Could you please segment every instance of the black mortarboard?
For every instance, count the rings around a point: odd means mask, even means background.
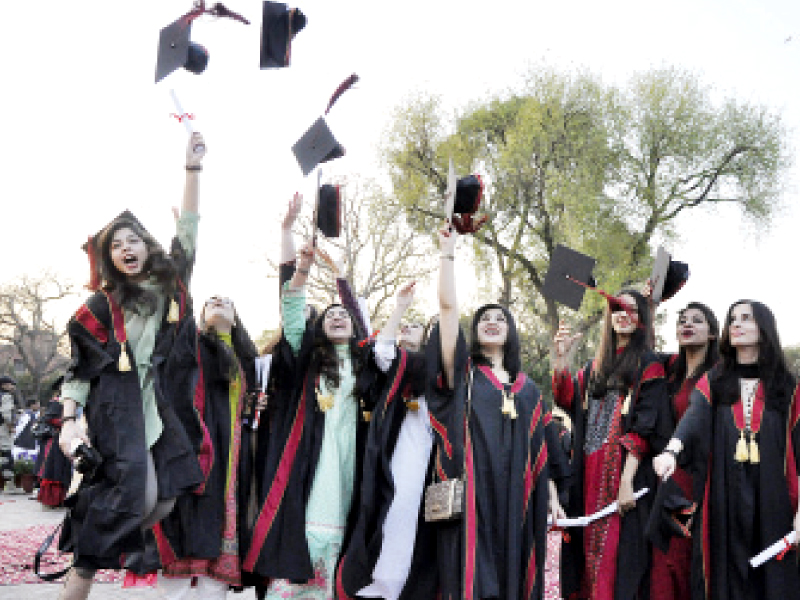
[[[456,186],[455,202],[453,212],[459,214],[474,214],[478,209],[482,197],[483,187],[481,178],[477,175],[469,175],[458,180]]]
[[[592,288],[595,284],[591,274],[596,262],[594,258],[580,253],[560,244],[554,250],[542,290],[543,295],[569,307],[579,311],[585,291],[585,287],[575,282],[580,282]]]
[[[339,186],[328,184],[320,186],[317,213],[317,226],[326,238],[338,238],[341,232],[341,213],[340,190]]]
[[[190,41],[191,21],[187,14],[161,30],[159,42],[155,81],[157,83],[176,70],[182,67],[191,72],[197,74],[202,73],[206,68],[209,58],[208,51],[201,45]]]
[[[305,176],[309,174],[318,164],[330,161],[344,156],[345,150],[333,136],[324,119],[320,117],[314,123],[293,146],[292,150]]]
[[[670,255],[663,247],[659,247],[657,253],[650,279],[652,288],[652,299],[654,304],[671,298],[680,290],[689,278],[689,269],[687,264],[679,261],[672,260]]]
[[[260,69],[288,67],[291,59],[291,43],[294,36],[305,27],[307,20],[305,16],[300,10],[295,8],[289,9],[286,4],[276,2],[264,1],[263,8],[261,39]]]

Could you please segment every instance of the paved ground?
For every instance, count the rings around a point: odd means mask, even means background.
[[[55,527],[64,517],[64,510],[43,509],[41,504],[22,495],[9,495],[0,493],[0,530],[9,530],[25,528],[34,525],[51,525]],[[62,583],[36,583],[38,584],[0,586],[0,600],[56,600],[62,587]],[[147,588],[131,589],[123,589],[119,583],[112,584],[95,584],[89,597],[90,600],[157,600],[162,598],[156,590]],[[253,591],[240,594],[229,592],[228,596],[229,600],[252,600],[256,597]],[[0,548],[0,561],[2,561],[2,548]]]

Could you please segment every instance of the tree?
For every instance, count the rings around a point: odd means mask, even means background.
[[[545,358],[560,318],[567,316],[552,300],[541,296],[544,277],[555,246],[561,243],[598,258],[595,276],[601,287],[613,292],[624,284],[645,280],[651,266],[650,246],[656,236],[677,236],[672,226],[677,215],[701,207],[735,202],[755,223],[766,227],[780,193],[780,177],[786,167],[785,131],[778,116],[763,108],[728,99],[720,107],[712,102],[709,90],[701,86],[694,75],[675,69],[661,69],[635,75],[626,88],[607,87],[589,73],[561,73],[548,69],[532,70],[522,91],[469,106],[452,119],[446,119],[438,98],[418,97],[399,108],[382,152],[394,185],[394,196],[407,212],[411,224],[420,232],[431,232],[443,218],[441,198],[445,188],[448,158],[452,157],[460,172],[481,171],[487,188],[481,209],[491,217],[488,226],[470,238],[480,271],[497,273],[501,282],[497,301],[511,307],[526,326],[534,362]],[[586,331],[599,320],[604,301],[590,294],[580,314],[573,318],[579,331]]]
[[[29,378],[27,393],[40,399],[46,381],[54,379],[58,371],[66,366],[69,351],[67,334],[63,327],[58,327],[50,314],[54,304],[74,293],[71,284],[61,282],[57,276],[51,273],[46,273],[39,277],[22,276],[18,281],[6,285],[0,288],[0,341],[11,345],[22,363],[25,375],[22,380]]]
[[[341,260],[343,273],[351,284],[356,295],[365,299],[369,308],[371,322],[387,317],[394,305],[390,302],[402,285],[411,279],[424,280],[433,269],[431,240],[427,237],[420,237],[407,224],[403,208],[389,201],[379,186],[374,181],[350,179],[340,185],[343,221],[341,237],[327,240],[320,233],[317,238],[318,246],[329,253],[334,260]],[[310,299],[324,306],[334,301],[337,295],[332,271],[319,261],[318,268],[313,270],[306,286]],[[308,240],[312,235],[311,219],[300,217],[296,235]],[[268,258],[270,265],[277,268],[275,261]]]

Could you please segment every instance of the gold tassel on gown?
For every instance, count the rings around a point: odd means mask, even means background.
[[[167,319],[168,323],[178,323],[180,315],[180,311],[179,307],[177,303],[173,298],[170,303]]]
[[[750,434],[749,459],[752,464],[760,463],[760,452],[759,447],[755,438],[756,433],[752,432]]]
[[[118,370],[121,372],[128,372],[131,370],[131,366],[129,358],[126,349],[122,344],[120,356],[118,362]]]
[[[502,414],[507,416],[512,420],[516,419],[518,415],[515,406],[513,393],[508,393],[503,390],[502,395],[503,395],[502,408],[501,407]]]
[[[734,458],[737,462],[748,462],[750,458],[747,443],[744,436],[744,430],[740,430],[740,437],[737,443]]]

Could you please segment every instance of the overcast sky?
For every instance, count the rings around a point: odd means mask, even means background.
[[[721,98],[729,95],[770,106],[784,115],[793,151],[800,147],[800,2],[771,0],[677,0],[668,4],[636,1],[576,2],[453,2],[409,0],[399,3],[309,0],[300,4],[309,24],[295,39],[291,69],[259,71],[260,0],[230,0],[224,4],[252,20],[250,27],[230,20],[202,19],[194,24],[192,38],[206,46],[211,56],[207,71],[199,76],[179,71],[156,86],[153,82],[159,29],[189,10],[192,2],[170,0],[136,3],[100,1],[28,1],[4,3],[0,29],[2,80],[0,142],[0,199],[3,209],[3,254],[0,282],[48,268],[82,285],[89,271],[80,245],[119,211],[130,207],[155,236],[167,244],[173,228],[170,207],[181,203],[186,132],[173,118],[168,89],[174,88],[207,140],[208,151],[201,183],[199,251],[192,291],[197,302],[216,292],[232,297],[252,334],[277,325],[276,284],[261,257],[278,253],[279,214],[294,190],[313,194],[311,178],[304,180],[289,148],[323,110],[334,88],[353,71],[362,77],[358,89],[342,97],[328,121],[348,155],[326,168],[326,177],[351,173],[382,178],[375,150],[395,108],[414,91],[437,93],[451,109],[519,85],[529,64],[589,69],[609,83],[623,84],[636,71],[667,65],[693,69]],[[800,320],[797,316],[798,167],[794,165],[785,182],[784,209],[767,234],[750,232],[734,210],[694,213],[680,221],[682,242],[670,249],[675,257],[690,263],[692,278],[672,303],[677,307],[691,300],[705,301],[721,316],[732,301],[745,296],[759,299],[774,309],[784,344],[800,344]],[[471,303],[486,300],[474,297],[466,284],[461,294]]]

